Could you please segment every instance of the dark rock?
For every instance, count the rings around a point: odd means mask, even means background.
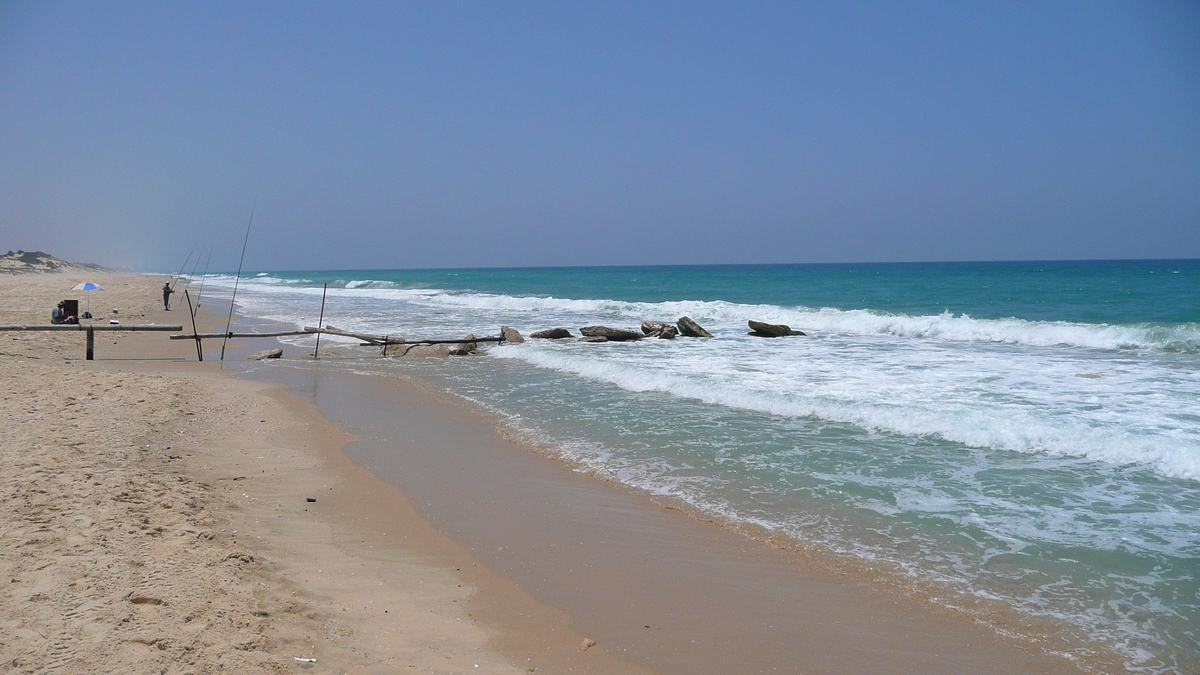
[[[276,359],[281,357],[283,353],[282,348],[274,348],[259,351],[248,355],[246,358],[249,360],[253,360]]]
[[[464,338],[465,342],[451,345],[449,346],[450,354],[458,356],[468,355],[474,352],[478,349],[478,343],[471,341],[475,338],[474,334],[470,334]]]
[[[604,336],[586,336],[577,339],[577,341],[581,342],[598,343],[607,342],[610,340]]]
[[[662,331],[668,327],[674,328],[674,326],[670,324],[656,321],[647,320],[642,322],[641,329],[644,334],[649,337],[657,337]]]
[[[309,503],[314,503],[317,501],[316,498],[314,498],[308,497],[310,498],[306,498],[306,502]]]
[[[570,331],[564,328],[554,328],[531,333],[530,338],[550,339],[557,339],[574,337]]]
[[[655,336],[659,339],[673,339],[678,336],[678,329],[672,325],[666,325],[663,330]]]
[[[751,320],[747,322],[752,331],[750,334],[761,337],[776,337],[791,336],[795,335],[804,336],[805,333],[791,329],[789,326],[780,324],[769,324]]]
[[[639,340],[644,336],[636,331],[615,328],[604,326],[588,326],[580,329],[582,334],[586,337],[595,337],[602,336],[606,338],[610,341],[630,341]]]
[[[691,337],[713,337],[709,332],[687,316],[682,316],[676,323],[679,333],[684,336]]]
[[[522,343],[525,341],[521,334],[517,330],[507,326],[501,326],[501,335],[503,336],[506,343],[514,343],[512,344]]]

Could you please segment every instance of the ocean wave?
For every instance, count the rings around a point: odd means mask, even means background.
[[[876,311],[738,304],[718,301],[680,301],[653,303],[587,299],[579,300],[540,296],[525,297],[470,293],[431,292],[427,288],[414,301],[427,305],[499,311],[589,314],[601,317],[619,317],[635,324],[644,319],[671,320],[686,315],[724,331],[744,332],[747,319],[786,324],[806,332],[889,335],[901,338],[1005,343],[1040,347],[1067,346],[1096,349],[1155,349],[1174,352],[1200,353],[1200,324],[1161,325],[1149,324],[1118,325],[1077,323],[1060,321],[1033,321],[1015,318],[977,319],[965,314],[955,315],[948,312],[935,315],[914,316]]]
[[[980,319],[964,314],[907,315],[868,309],[843,309],[741,304],[721,301],[676,301],[652,303],[603,299],[573,299],[548,296],[518,296],[471,292],[457,292],[434,288],[402,288],[390,281],[364,279],[334,281],[329,291],[363,299],[375,298],[437,309],[473,310],[486,314],[542,315],[548,323],[558,321],[569,326],[571,319],[584,325],[599,320],[618,321],[635,326],[645,319],[673,320],[686,314],[706,325],[716,336],[745,333],[747,319],[786,324],[809,333],[884,335],[900,338],[960,342],[986,342],[1041,347],[1061,346],[1110,350],[1148,349],[1180,353],[1200,353],[1200,324],[1096,324],[1060,321],[1038,321],[1015,318]],[[268,276],[246,279],[242,283],[267,292],[296,292],[320,295],[322,288],[297,286],[298,282]],[[209,283],[232,283],[232,277],[209,277]]]
[[[1042,347],[1067,346],[1097,349],[1158,349],[1166,351],[1195,353],[1200,351],[1200,324],[1168,325],[1141,324],[1125,325],[1091,324],[1056,321],[1033,321],[1014,318],[998,319],[976,319],[964,314],[956,315],[947,312],[939,315],[911,316],[882,313],[869,310],[785,310],[782,314],[794,316],[799,324],[817,330],[895,335],[899,337],[960,341],[992,342]]]
[[[813,418],[854,425],[871,431],[909,437],[934,437],[968,446],[1024,453],[1081,457],[1110,464],[1132,464],[1146,466],[1162,475],[1200,481],[1200,445],[1192,437],[1150,432],[1139,428],[1151,422],[1123,424],[1107,423],[1012,405],[989,405],[931,400],[907,401],[870,393],[855,395],[840,384],[834,390],[811,383],[805,387],[776,387],[777,378],[748,376],[745,372],[721,372],[723,368],[708,361],[704,375],[686,372],[685,363],[675,363],[683,372],[668,372],[628,362],[582,358],[575,353],[534,347],[501,349],[493,352],[496,357],[520,359],[537,366],[609,383],[631,392],[661,392],[710,404],[792,418]]]
[[[354,280],[346,281],[341,284],[343,288],[350,289],[389,289],[398,288],[398,285],[393,282],[388,281],[374,280],[366,279],[368,280]]]

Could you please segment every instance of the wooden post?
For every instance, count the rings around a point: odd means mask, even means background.
[[[198,335],[195,320],[195,311],[193,308],[187,288],[184,292],[189,308],[189,313],[193,327],[193,335],[195,339],[196,346],[198,357],[198,361],[203,362],[202,342]]]
[[[321,333],[320,330],[323,324],[323,314],[325,303],[328,283],[324,283],[323,289],[322,300],[318,325],[318,330],[316,339],[316,343],[314,351],[314,358],[317,358]]]
[[[86,332],[86,355],[85,359],[89,361],[94,360],[94,331],[93,326],[89,325]]]

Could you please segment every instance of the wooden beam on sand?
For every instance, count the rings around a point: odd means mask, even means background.
[[[161,331],[178,332],[182,330],[181,325],[133,324],[120,325],[79,323],[81,324],[26,325],[0,325],[0,331],[130,331]]]
[[[253,333],[210,333],[194,335],[186,334],[169,336],[171,340],[255,338],[276,337],[316,334],[328,334],[355,338],[373,346],[402,344],[455,344],[475,342],[505,342],[504,336],[449,339],[408,339],[388,336],[359,333],[342,330],[332,326],[321,328],[307,326],[302,330]]]
[[[111,332],[122,331],[126,332],[151,331],[163,331],[178,332],[182,330],[181,325],[131,324],[124,325],[116,324],[103,324],[81,323],[77,324],[23,325],[0,325],[0,331],[86,331],[85,360],[94,360],[95,340],[94,331],[107,331]]]
[[[227,333],[211,333],[187,335],[174,335],[169,338],[173,340],[192,339],[256,338],[267,337],[277,337],[316,334],[323,333],[356,338],[372,344],[385,344],[385,339],[388,344],[405,344],[405,339],[356,333],[341,330],[331,326],[320,329],[313,327],[306,327],[301,330],[278,331],[272,332],[238,333],[231,332]]]
[[[296,330],[291,331],[270,332],[258,333],[236,333],[232,332],[226,333],[186,334],[168,336],[172,340],[180,340],[240,338],[278,337],[310,334],[310,331]]]
[[[308,333],[325,333],[356,338],[371,345],[406,344],[410,345],[425,344],[462,344],[474,342],[505,342],[504,336],[494,337],[462,338],[456,339],[423,339],[401,338],[387,336],[358,333],[342,330],[332,326],[321,328],[306,326],[303,330]]]

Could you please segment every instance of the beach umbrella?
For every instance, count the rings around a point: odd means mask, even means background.
[[[83,290],[87,292],[87,312],[90,316],[90,292],[93,290],[97,290],[101,291],[106,290],[101,286],[91,282],[83,282],[72,287],[71,290]]]

